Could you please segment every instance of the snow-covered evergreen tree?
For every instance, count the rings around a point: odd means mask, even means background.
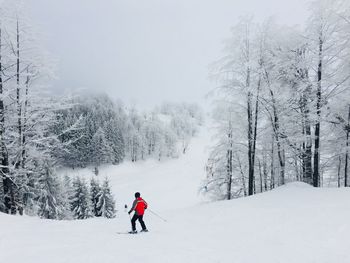
[[[96,166],[100,166],[102,164],[107,163],[111,163],[113,158],[113,151],[108,142],[106,138],[104,130],[101,128],[99,128],[92,138],[92,156],[93,160],[92,161]]]
[[[92,208],[92,212],[95,217],[98,217],[102,215],[98,205],[101,193],[101,188],[97,179],[91,178],[90,183],[90,191]]]
[[[5,200],[4,191],[3,180],[0,180],[0,212],[5,212]]]
[[[92,217],[92,209],[89,191],[88,187],[85,181],[79,177],[78,177],[73,180],[73,194],[71,200],[71,210],[75,219],[86,219]]]
[[[103,183],[98,197],[98,201],[97,206],[98,210],[98,214],[104,217],[109,218],[114,218],[116,214],[115,203],[113,196],[111,193],[111,189],[110,188],[108,179],[106,178]]]
[[[118,121],[114,119],[113,119],[106,122],[104,127],[105,135],[107,141],[109,146],[111,149],[111,162],[114,164],[118,164],[122,162],[125,156],[125,146],[123,134],[122,129],[122,125],[120,120]]]
[[[108,163],[118,164],[124,159],[125,153],[124,137],[125,129],[125,114],[118,104],[114,104],[106,95],[87,94],[81,95],[77,98],[72,99],[71,103],[73,107],[61,111],[56,124],[53,129],[59,136],[60,141],[66,145],[66,151],[60,156],[61,164],[72,167],[85,167],[92,164],[97,165]],[[72,126],[75,126],[73,130]],[[96,153],[98,158],[96,159]]]
[[[72,183],[72,179],[68,175],[64,175],[63,179],[61,181],[62,197],[62,201],[63,205],[65,208],[65,219],[73,219],[73,214],[71,210],[71,202],[74,196],[73,186]]]
[[[66,214],[66,208],[65,203],[63,197],[63,192],[61,186],[62,186],[58,180],[52,168],[52,164],[45,160],[41,166],[42,167],[37,180],[35,187],[37,190],[38,194],[37,198],[38,214],[40,217],[50,219],[63,219]]]

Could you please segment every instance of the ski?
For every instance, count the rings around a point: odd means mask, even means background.
[[[116,232],[116,234],[127,234],[134,235],[132,234],[137,234],[139,233],[125,232]]]
[[[128,231],[130,232],[116,232],[116,234],[130,234],[131,235],[135,234],[146,233],[150,231],[145,231],[135,232],[137,233],[132,232]]]

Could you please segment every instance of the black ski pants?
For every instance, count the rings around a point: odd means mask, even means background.
[[[143,220],[143,215],[138,215],[135,213],[132,218],[131,221],[132,226],[132,230],[135,231],[136,229],[136,222],[138,219],[141,225],[142,229],[142,230],[146,230],[146,226]]]

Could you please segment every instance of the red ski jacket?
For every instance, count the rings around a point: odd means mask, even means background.
[[[147,202],[140,197],[136,199],[135,199],[133,203],[132,209],[129,211],[135,211],[137,215],[144,215],[145,208],[146,210],[148,206]]]

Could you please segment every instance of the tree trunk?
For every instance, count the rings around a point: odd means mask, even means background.
[[[271,174],[270,189],[274,189],[275,187],[275,179],[274,162],[274,136],[272,133],[271,153]]]
[[[30,80],[29,73],[29,69],[27,69],[26,86],[24,102],[23,118],[23,122],[22,141],[22,168],[25,168],[26,160],[26,136],[25,132],[26,132],[27,121],[27,117],[28,99],[29,90]]]
[[[304,182],[311,184],[312,184],[312,146],[311,131],[310,112],[308,103],[307,98],[310,96],[311,92],[311,86],[308,86],[303,95],[303,114],[305,135],[304,142],[305,146],[303,154],[303,178]]]
[[[341,180],[340,176],[341,166],[341,156],[339,156],[338,172],[337,181],[338,183],[338,187],[341,187]]]
[[[259,172],[260,186],[260,193],[264,192],[263,191],[263,177],[261,163],[259,158],[258,162],[259,168]]]
[[[320,170],[319,172],[320,166],[319,168],[320,162],[320,133],[321,125],[320,127],[321,115],[322,91],[322,76],[323,68],[322,70],[323,62],[323,58],[322,60],[323,52],[323,46],[322,33],[320,33],[319,42],[319,57],[317,75],[317,101],[316,108],[317,118],[315,126],[315,139],[314,160],[313,186],[315,187],[319,187],[320,185]]]
[[[1,152],[0,159],[1,166],[0,170],[1,176],[3,182],[4,202],[4,208],[6,213],[15,213],[15,208],[14,193],[13,194],[14,188],[13,183],[9,176],[9,161],[7,148],[4,141],[5,125],[5,110],[3,94],[3,78],[2,74],[3,70],[2,65],[2,28],[0,28],[0,142]]]
[[[270,93],[272,102],[273,112],[273,122],[272,124],[276,142],[277,148],[277,154],[279,162],[280,168],[280,173],[279,184],[281,185],[285,184],[285,158],[284,156],[285,154],[280,141],[280,128],[279,119],[277,111],[276,103],[273,92],[270,88]]]
[[[248,194],[251,195],[255,193],[255,179],[254,174],[255,158],[256,152],[257,130],[258,119],[259,107],[259,100],[261,81],[261,80],[260,76],[257,85],[257,92],[255,105],[254,124],[253,122],[252,107],[252,103],[251,99],[252,95],[249,91],[248,96],[248,144],[249,150],[248,148],[249,164],[249,179]]]
[[[228,179],[227,192],[227,200],[230,200],[232,197],[232,185],[233,167],[233,148],[232,135],[233,137],[231,126],[231,122],[228,135],[229,143],[229,148],[227,152],[227,175]]]
[[[248,195],[253,195],[254,193],[253,188],[254,188],[253,184],[254,178],[254,165],[252,161],[253,159],[252,139],[253,138],[252,111],[251,93],[249,92],[248,93],[247,102],[247,106],[248,126]]]
[[[237,155],[237,159],[240,170],[242,182],[242,189],[243,187],[244,196],[247,196],[247,190],[246,185],[245,178],[241,163],[238,153]]]
[[[17,18],[16,37],[17,42],[16,57],[16,81],[17,85],[16,92],[17,112],[18,126],[18,132],[19,140],[18,138],[19,148],[19,156],[18,156],[15,164],[15,168],[19,168],[21,166],[22,160],[22,108],[20,94],[21,87],[20,86],[20,44],[19,21]]]
[[[344,186],[347,187],[349,186],[348,181],[348,157],[349,149],[348,151],[349,145],[349,141],[350,123],[350,106],[349,104],[348,115],[348,122],[346,128],[346,146],[345,159],[344,176]]]
[[[301,181],[300,171],[299,170],[298,157],[296,154],[294,157],[294,162],[296,177],[296,181]]]
[[[268,174],[267,167],[267,163],[266,158],[267,160],[266,153],[264,153],[263,156],[263,169],[264,185],[264,190],[266,191],[268,190],[267,181]]]

